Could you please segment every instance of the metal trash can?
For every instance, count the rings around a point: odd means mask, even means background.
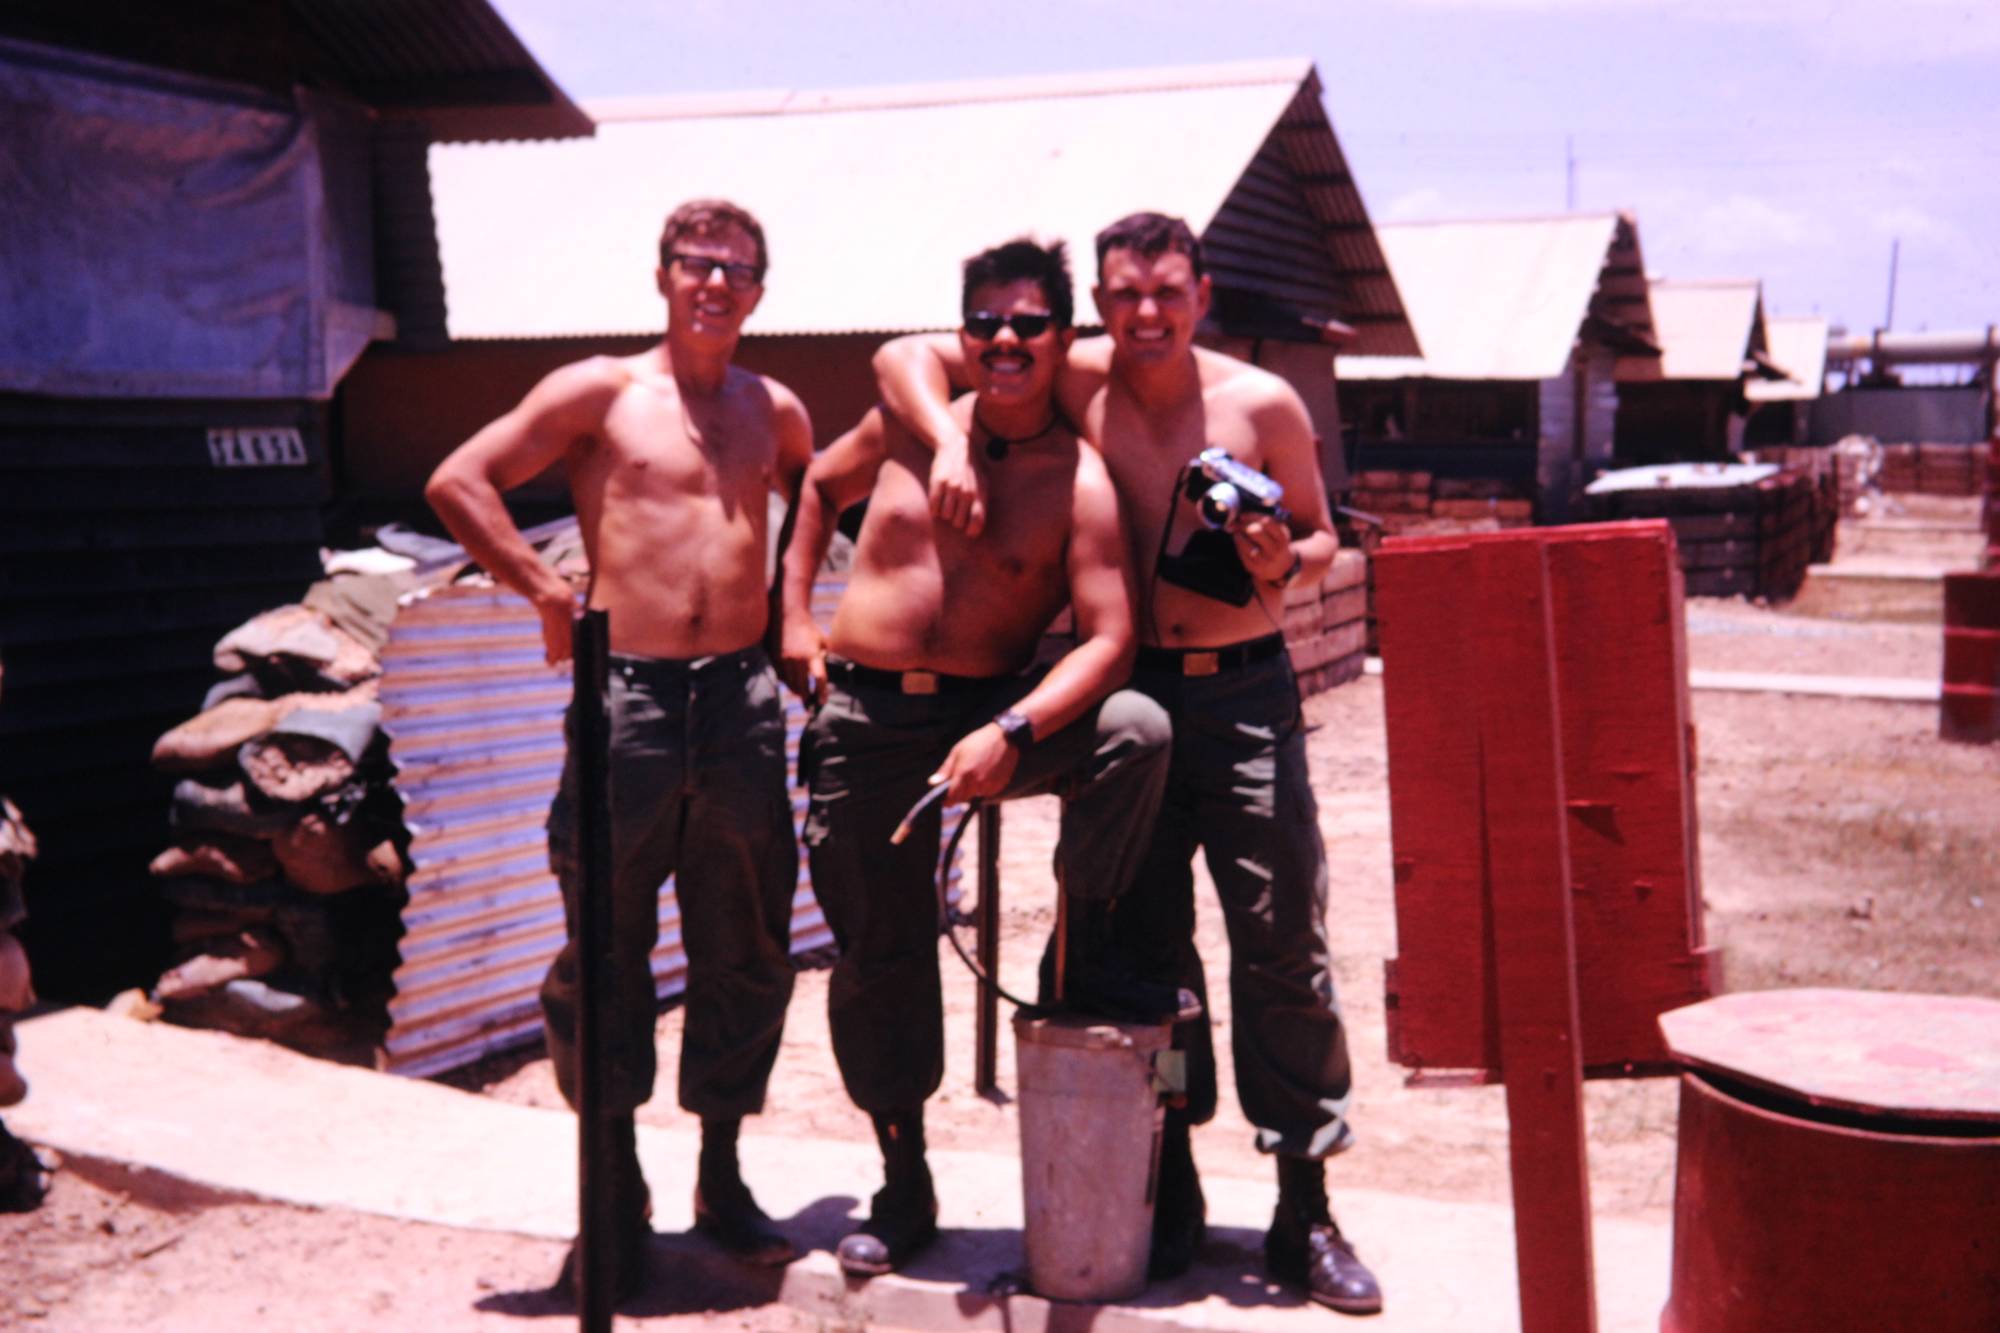
[[[1800,988],[1726,995],[1661,1016],[1668,1046],[1682,1063],[1671,1288],[1661,1333],[1768,1333],[1772,1330],[1987,1333],[2000,1329],[2000,1000]]]

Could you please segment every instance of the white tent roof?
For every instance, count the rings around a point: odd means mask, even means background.
[[[1828,320],[1823,316],[1767,316],[1766,325],[1770,361],[1790,377],[1785,380],[1752,380],[1745,386],[1746,397],[1753,402],[1814,400],[1823,393],[1828,346]]]
[[[1618,232],[1619,217],[1615,212],[1512,219],[1381,224],[1376,231],[1425,355],[1421,358],[1343,356],[1339,373],[1343,379],[1433,378],[1471,380],[1542,380],[1561,373],[1587,314]]]
[[[1623,381],[1668,380],[1734,381],[1743,378],[1752,355],[1765,351],[1759,281],[1752,279],[1672,280],[1653,278],[1648,285],[1656,335],[1662,354],[1659,359],[1620,358],[1617,377]]]
[[[937,329],[956,325],[960,263],[982,248],[1024,232],[1068,241],[1084,320],[1094,233],[1109,221],[1142,208],[1178,215],[1203,232],[1312,72],[1310,61],[1293,60],[1091,75],[819,93],[773,92],[590,103],[596,136],[574,142],[440,145],[431,150],[431,170],[451,333],[455,338],[572,336],[656,332],[665,318],[652,278],[660,222],[673,206],[692,197],[722,196],[751,209],[765,227],[771,260],[767,292],[745,331],[756,334]]]

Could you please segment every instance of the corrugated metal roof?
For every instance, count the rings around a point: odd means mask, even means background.
[[[1383,224],[1375,229],[1425,354],[1421,358],[1342,356],[1339,374],[1348,379],[1542,380],[1560,374],[1600,288],[1614,282],[1621,227],[1633,224],[1614,212],[1525,218]],[[1643,308],[1625,311],[1617,322],[1641,328],[1651,322]]]
[[[380,1065],[401,1074],[430,1075],[540,1036],[539,985],[565,935],[560,893],[548,864],[544,825],[564,759],[562,721],[572,683],[544,665],[538,618],[524,598],[492,588],[458,587],[441,590],[401,611],[381,659],[383,720],[411,835],[409,897]],[[660,938],[652,957],[657,994],[665,998],[684,989],[686,962],[671,879],[660,898]],[[792,919],[792,950],[798,954],[831,943],[831,934],[812,894],[803,847]],[[828,620],[845,580],[836,578],[815,589],[815,613]],[[794,768],[803,712],[787,694],[788,752]],[[795,820],[803,816],[804,794],[792,783]]]
[[[1748,361],[1765,350],[1760,283],[1754,279],[1676,280],[1650,279],[1649,296],[1661,358],[1620,358],[1616,377],[1623,382],[1666,380],[1734,381],[1744,377]]]
[[[1752,379],[1745,387],[1746,398],[1754,402],[1811,400],[1818,398],[1823,390],[1828,349],[1828,320],[1823,316],[1769,316],[1765,322],[1770,361],[1790,377],[1785,380]]]
[[[292,21],[311,37],[348,89],[379,110],[417,114],[439,141],[588,136],[592,123],[545,71],[486,0],[288,0]]]
[[[1142,208],[1177,214],[1205,230],[1303,89],[1319,87],[1309,61],[1292,61],[825,92],[759,92],[590,104],[601,125],[594,140],[568,143],[434,148],[431,165],[452,335],[459,338],[583,336],[656,332],[665,314],[652,280],[661,218],[684,198],[721,195],[750,208],[765,226],[772,262],[767,292],[745,329],[750,335],[939,329],[956,326],[960,265],[965,257],[1004,238],[1028,232],[1068,241],[1081,284],[1093,267],[1092,237],[1109,220]],[[1310,203],[1341,271],[1380,282],[1381,264],[1358,193],[1343,169],[1304,183],[1326,198]],[[1342,163],[1330,128],[1308,128],[1329,163]],[[1388,321],[1408,336],[1390,285]],[[1366,237],[1358,250],[1340,237]]]
[[[589,136],[593,124],[539,65],[487,0],[283,0],[277,4],[135,5],[119,0],[67,0],[63,4],[0,5],[0,32],[149,65],[244,83],[284,94],[294,82],[344,92],[385,115],[420,118],[438,141]]]

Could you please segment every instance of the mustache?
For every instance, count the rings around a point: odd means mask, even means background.
[[[1032,367],[1036,361],[1035,355],[1023,348],[1005,349],[993,348],[982,353],[979,359],[982,365],[992,366],[999,359],[1017,359],[1023,362],[1026,367]]]

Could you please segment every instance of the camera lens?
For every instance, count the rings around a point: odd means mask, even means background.
[[[1230,482],[1216,482],[1204,493],[1197,503],[1202,520],[1212,528],[1225,529],[1235,521],[1242,508],[1242,500],[1237,488]]]

